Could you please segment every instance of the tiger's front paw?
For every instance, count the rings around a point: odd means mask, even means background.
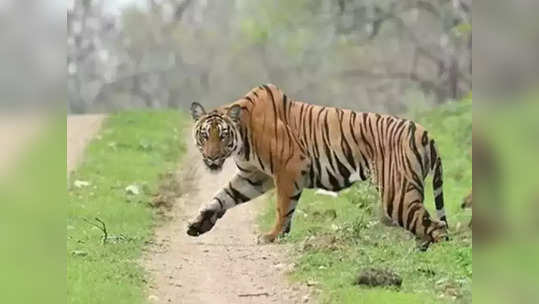
[[[212,229],[216,222],[218,217],[218,212],[210,210],[205,210],[200,213],[195,219],[189,222],[187,229],[187,234],[191,236],[195,236],[196,237]]]
[[[273,234],[261,234],[263,235],[259,235],[257,239],[257,244],[268,244],[274,242],[276,238]]]

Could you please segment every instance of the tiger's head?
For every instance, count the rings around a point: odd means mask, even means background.
[[[416,231],[422,242],[420,248],[425,251],[431,243],[435,243],[450,240],[447,231],[447,226],[446,222],[439,220],[431,218],[425,209],[422,217],[421,226]]]
[[[237,152],[241,146],[238,125],[241,114],[241,106],[235,105],[222,109],[218,109],[207,113],[202,105],[194,101],[191,106],[191,113],[195,122],[193,134],[196,145],[203,157],[203,161],[210,171],[217,172],[221,170],[224,162],[230,156]]]

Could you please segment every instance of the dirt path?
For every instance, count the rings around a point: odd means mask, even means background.
[[[150,284],[149,297],[152,303],[194,303],[198,304],[243,303],[308,303],[309,299],[307,287],[287,284],[286,273],[290,267],[285,258],[287,248],[284,244],[256,245],[257,232],[254,221],[259,207],[264,203],[260,200],[253,201],[228,211],[211,231],[197,238],[186,236],[186,222],[195,214],[202,203],[208,201],[235,171],[232,161],[228,159],[220,175],[211,174],[201,166],[202,162],[197,150],[189,139],[187,158],[183,161],[186,164],[179,175],[183,183],[188,185],[185,193],[177,201],[168,215],[172,218],[156,230],[154,243],[150,247],[144,262],[152,277]]]
[[[75,168],[77,164],[82,158],[84,149],[91,139],[98,131],[105,116],[101,114],[88,114],[86,115],[71,115],[67,116],[67,171],[70,172]]]
[[[8,176],[13,168],[14,165],[18,163],[20,154],[31,144],[34,138],[39,136],[42,129],[46,123],[46,119],[34,114],[22,114],[0,113],[0,138],[3,143],[2,148],[0,151],[0,179]]]

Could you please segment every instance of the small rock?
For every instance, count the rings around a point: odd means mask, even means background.
[[[149,301],[159,301],[159,298],[155,295],[150,295],[148,298]]]
[[[309,302],[309,296],[307,295],[303,296],[302,299],[303,303],[305,303]]]
[[[378,269],[372,268],[368,268],[361,271],[356,281],[356,285],[365,285],[373,287],[376,286],[395,286],[400,287],[402,283],[402,278],[397,274],[391,271],[387,270]]]
[[[140,190],[138,186],[134,184],[130,185],[125,188],[126,193],[132,195],[138,195],[140,192]]]
[[[338,197],[338,193],[336,192],[326,190],[322,189],[318,189],[315,193],[315,194],[320,195],[332,196],[333,197]]]
[[[88,181],[76,180],[75,179],[74,183],[73,183],[76,188],[81,188],[89,186],[91,184]]]
[[[73,252],[72,250],[72,255],[75,256],[87,256],[88,254],[87,252],[80,250],[74,250]]]

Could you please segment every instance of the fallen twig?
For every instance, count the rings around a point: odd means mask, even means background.
[[[269,296],[269,293],[265,292],[261,292],[263,293],[258,293],[244,294],[240,294],[237,296],[242,297],[250,297],[265,296]]]
[[[91,225],[98,228],[99,229],[103,232],[103,236],[102,239],[103,245],[105,245],[108,239],[108,234],[107,230],[106,225],[102,220],[97,217],[95,217],[95,221],[99,222],[102,225],[98,225],[84,218],[82,219]]]

